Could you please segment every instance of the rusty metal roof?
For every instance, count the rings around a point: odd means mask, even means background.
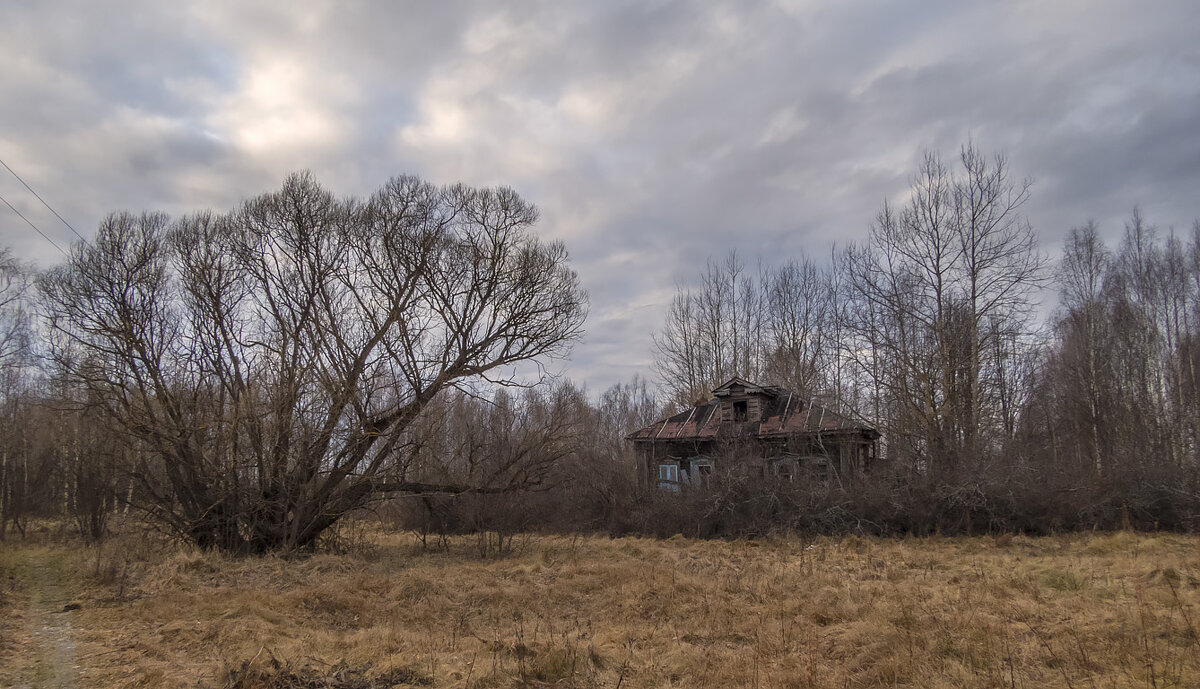
[[[769,393],[760,397],[764,409],[761,421],[721,424],[718,412],[721,400],[713,399],[650,425],[627,436],[629,440],[645,442],[681,440],[706,440],[730,437],[756,436],[763,438],[811,435],[829,433],[864,433],[875,439],[879,436],[878,430],[863,421],[852,419],[816,402],[813,398],[803,397],[780,388],[764,388]]]

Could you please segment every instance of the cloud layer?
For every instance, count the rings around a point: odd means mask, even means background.
[[[707,258],[736,250],[750,261],[829,252],[830,243],[860,240],[883,199],[902,197],[923,150],[953,155],[969,137],[985,150],[1006,151],[1016,172],[1037,180],[1027,215],[1052,253],[1069,227],[1094,217],[1112,238],[1135,203],[1159,225],[1187,228],[1200,211],[1200,42],[1200,18],[1190,0],[1166,0],[1142,6],[1115,1],[1039,2],[641,2],[251,3],[30,3],[8,4],[0,33],[0,155],[86,236],[109,210],[226,208],[277,185],[290,170],[307,168],[338,193],[366,194],[394,174],[413,173],[435,182],[512,186],[542,209],[541,233],[566,242],[593,300],[587,338],[559,369],[596,389],[649,370],[651,340],[676,284],[690,281]],[[2,205],[0,243],[46,266],[59,254]],[[72,236],[16,180],[0,169],[0,193],[64,245]]]

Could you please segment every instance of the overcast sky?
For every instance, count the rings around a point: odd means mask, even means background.
[[[706,259],[735,249],[750,262],[828,253],[832,242],[860,241],[884,199],[901,199],[925,149],[951,157],[969,137],[984,151],[1007,153],[1014,172],[1036,180],[1026,214],[1052,255],[1070,227],[1094,218],[1112,242],[1136,203],[1153,224],[1187,231],[1200,213],[1200,9],[1194,0],[1106,1],[990,1],[564,2],[52,2],[0,0],[0,157],[86,237],[111,210],[163,210],[175,215],[203,208],[229,209],[243,199],[276,188],[290,170],[309,169],[336,194],[366,195],[394,174],[415,174],[434,182],[511,186],[541,209],[540,235],[565,241],[592,302],[585,338],[568,361],[553,365],[594,392],[639,373],[650,376],[651,338],[677,285],[692,281]],[[62,258],[58,251],[0,203],[0,244],[44,267]],[[0,194],[63,247],[75,237],[8,172],[0,167]]]

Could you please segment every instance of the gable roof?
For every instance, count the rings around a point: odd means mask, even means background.
[[[728,388],[736,383],[767,395],[769,399],[764,400],[761,421],[739,424],[736,433],[730,425],[721,425],[719,411],[721,400],[717,397],[631,433],[627,439],[637,442],[714,440],[721,437],[748,436],[763,439],[826,434],[862,434],[874,440],[881,435],[875,428],[863,421],[850,418],[816,402],[814,398],[804,397],[778,387],[763,387],[735,378],[714,390],[714,395],[728,394]]]
[[[723,384],[712,390],[712,394],[717,397],[722,397],[728,395],[734,387],[741,386],[748,394],[759,394],[764,393],[771,394],[772,389],[761,387],[755,384],[735,376]],[[778,390],[778,387],[773,390]]]

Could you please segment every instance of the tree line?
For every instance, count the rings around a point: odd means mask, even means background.
[[[1050,264],[1023,212],[1032,183],[1013,177],[1007,160],[966,145],[952,161],[927,153],[904,201],[882,205],[862,243],[833,248],[827,260],[800,255],[783,264],[749,266],[734,252],[703,267],[694,286],[678,290],[654,339],[656,388],[639,378],[594,396],[565,379],[526,388],[513,373],[515,365],[563,355],[582,332],[587,303],[564,246],[535,238],[536,209],[509,190],[434,186],[412,177],[394,178],[367,199],[338,198],[304,173],[226,213],[202,212],[174,220],[156,213],[110,215],[90,243],[78,243],[65,264],[37,273],[4,253],[0,259],[0,538],[38,516],[67,516],[87,538],[102,538],[113,515],[137,515],[182,540],[239,554],[315,548],[344,517],[371,508],[426,536],[467,531],[497,535],[488,548],[528,529],[601,530],[616,533],[747,535],[775,529],[885,533],[1139,527],[1195,528],[1200,514],[1197,444],[1200,431],[1200,223],[1187,234],[1157,230],[1135,209],[1118,244],[1107,247],[1091,222],[1071,231],[1059,261]],[[664,496],[636,485],[626,433],[707,397],[711,389],[734,375],[823,398],[883,432],[878,466],[854,485],[747,483],[744,477],[716,475],[705,489]],[[1039,312],[1046,290],[1059,293],[1057,310]]]
[[[1022,210],[1031,190],[1031,181],[1014,178],[1004,155],[986,155],[968,143],[953,162],[927,153],[903,204],[885,203],[870,225],[867,241],[835,249],[826,262],[802,255],[780,266],[749,269],[735,253],[707,264],[694,287],[678,291],[654,344],[661,385],[676,405],[689,405],[707,390],[734,375],[829,399],[881,429],[884,466],[876,469],[877,505],[853,508],[878,530],[949,530],[989,523],[1033,529],[1156,524],[1193,528],[1200,517],[1198,339],[1200,335],[1200,221],[1185,233],[1154,228],[1135,208],[1117,245],[1108,247],[1091,221],[1070,231],[1060,259],[1052,266]],[[1058,307],[1044,317],[1038,309],[1047,290],[1058,292]],[[862,500],[865,487],[841,506]]]

